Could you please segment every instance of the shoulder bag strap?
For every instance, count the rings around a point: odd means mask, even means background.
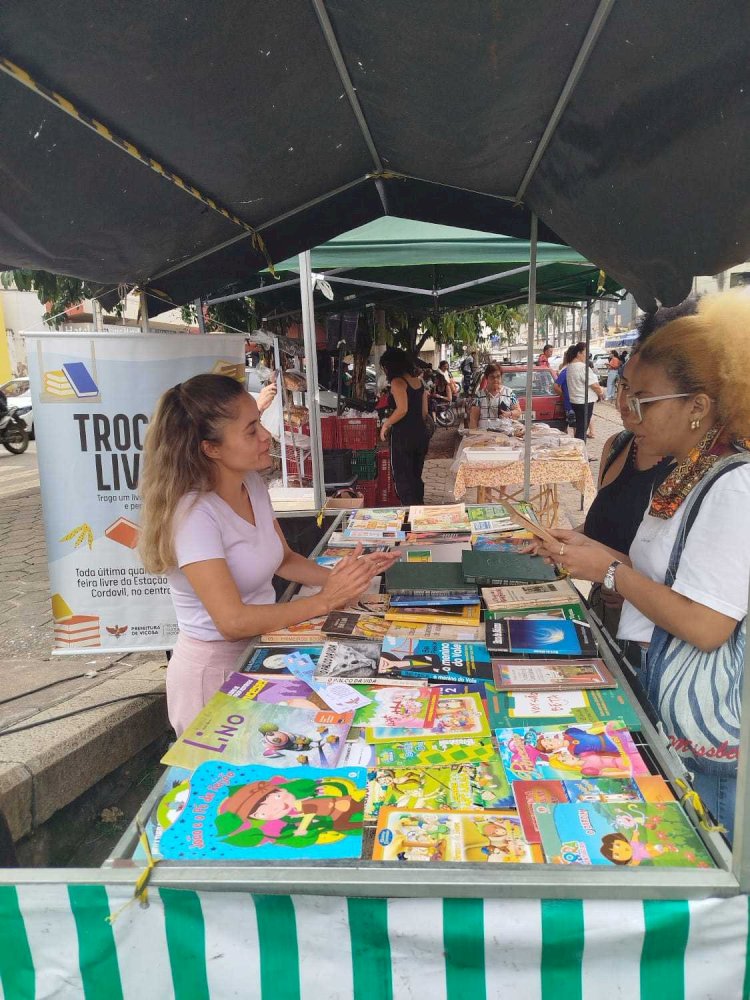
[[[617,434],[613,440],[602,470],[601,479],[603,479],[616,459],[624,450],[632,440],[634,435],[631,432],[623,430]]]

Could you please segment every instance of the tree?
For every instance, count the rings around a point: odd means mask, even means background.
[[[386,311],[386,324],[391,332],[392,342],[413,354],[418,354],[426,341],[431,338],[438,344],[451,343],[475,350],[486,327],[500,335],[503,342],[510,344],[518,333],[520,317],[519,310],[500,304],[448,312],[428,314]]]
[[[95,287],[80,279],[38,270],[15,269],[0,273],[0,282],[4,288],[14,288],[20,291],[35,291],[42,304],[50,306],[44,320],[46,324],[58,328],[66,319],[65,311],[96,295]],[[114,310],[117,315],[122,315],[122,303],[118,303]]]

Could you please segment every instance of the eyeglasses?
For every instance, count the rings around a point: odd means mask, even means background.
[[[661,395],[652,397],[642,398],[635,396],[627,396],[625,404],[635,423],[641,423],[643,418],[642,407],[645,404],[666,400],[687,397],[692,395],[692,393],[680,393],[676,394]]]

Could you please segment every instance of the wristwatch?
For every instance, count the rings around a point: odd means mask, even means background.
[[[617,569],[623,563],[619,560],[614,560],[608,567],[605,573],[602,584],[603,588],[613,593],[617,593],[615,574]]]

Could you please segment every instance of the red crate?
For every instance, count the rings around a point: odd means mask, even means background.
[[[390,478],[391,473],[390,456],[390,451],[387,447],[377,451],[376,455],[377,469],[377,474],[378,480],[385,478]]]
[[[400,506],[400,501],[394,487],[390,482],[386,485],[381,484],[378,480],[377,495],[377,502],[375,506],[385,507]]]
[[[377,505],[378,483],[376,480],[368,480],[364,481],[358,480],[354,488],[362,494],[364,500],[363,507],[373,507]]]
[[[340,447],[355,450],[371,450],[376,448],[378,436],[377,420],[372,418],[339,418],[339,431]]]
[[[291,455],[287,454],[287,460],[286,464],[288,477],[296,477],[299,475],[300,466],[296,454]],[[312,460],[311,456],[308,452],[303,459],[301,474],[304,479],[312,479]]]
[[[334,415],[320,417],[322,449],[336,449],[341,448],[338,418]]]

